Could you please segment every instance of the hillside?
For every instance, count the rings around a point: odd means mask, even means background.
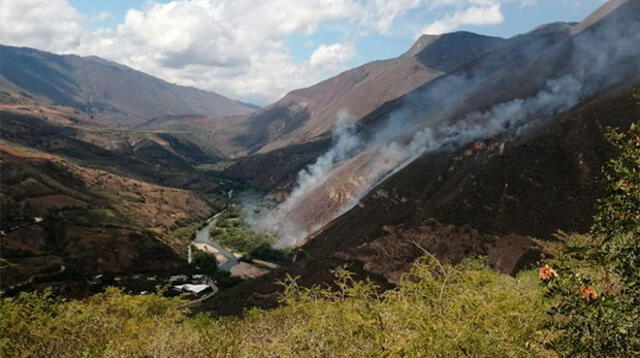
[[[32,277],[52,275],[52,279],[42,280],[41,286],[55,285],[59,293],[69,296],[88,294],[87,280],[98,274],[117,274],[137,272],[168,273],[185,268],[185,243],[170,234],[180,223],[202,220],[211,214],[212,209],[209,203],[195,193],[173,188],[162,187],[100,170],[80,166],[64,158],[7,142],[1,141],[0,152],[2,170],[1,203],[3,208],[0,219],[3,234],[0,238],[2,249],[2,290],[38,288],[38,280],[24,287],[18,286]]]
[[[340,111],[346,111],[356,120],[361,118],[383,103],[401,96],[455,68],[483,53],[501,45],[505,41],[499,38],[483,36],[464,32],[460,32],[437,36],[422,36],[408,52],[394,59],[372,62],[344,72],[310,87],[293,91],[275,103],[247,116],[237,118],[232,121],[214,120],[214,125],[218,132],[216,138],[231,152],[265,153],[277,149],[308,142],[328,133],[337,121],[337,116]]]
[[[640,174],[634,170],[640,162],[639,127],[636,123],[626,135],[620,131],[610,132],[610,139],[620,153],[605,166],[607,192],[601,199],[591,236],[558,234],[558,242],[545,244],[545,252],[556,257],[545,260],[538,270],[527,270],[513,277],[488,270],[482,260],[467,260],[455,266],[438,261],[426,251],[397,282],[397,287],[382,292],[373,282],[356,279],[353,273],[340,268],[333,271],[333,286],[304,288],[296,278],[287,277],[282,284],[281,306],[267,311],[256,309],[248,311],[240,318],[212,317],[202,314],[191,315],[184,308],[185,300],[151,295],[130,296],[113,287],[86,300],[61,301],[48,291],[23,294],[16,298],[0,300],[0,335],[7,338],[0,342],[0,352],[10,356],[122,356],[195,357],[226,356],[241,357],[284,357],[317,356],[321,357],[450,356],[489,357],[498,354],[511,357],[605,356],[630,358],[640,351],[637,302],[638,263],[636,238],[640,227],[632,218],[640,214],[640,191],[632,185],[640,184]],[[640,91],[636,91],[635,98],[640,101]],[[620,187],[620,181],[632,184]]]
[[[422,61],[430,61],[431,66],[436,66],[439,60],[451,72],[436,78],[397,98],[382,102],[359,120],[357,128],[364,138],[375,136],[377,132],[383,132],[393,126],[406,127],[405,132],[420,131],[420,125],[424,126],[427,117],[436,117],[438,111],[440,116],[452,118],[461,117],[475,109],[484,110],[494,104],[516,98],[529,96],[546,83],[544,71],[549,69],[552,64],[548,64],[537,73],[535,67],[531,73],[523,74],[528,64],[534,63],[536,58],[547,58],[542,52],[569,38],[571,34],[572,24],[557,23],[544,26],[522,35],[492,43],[497,47],[491,51],[459,51],[462,60],[452,66],[450,57],[439,57],[439,51],[453,50],[452,46],[441,46],[439,41],[432,42],[431,36],[422,37],[404,56],[418,56],[423,53],[428,53],[432,61],[423,55]],[[307,143],[297,144],[267,152],[241,158],[225,172],[232,177],[250,181],[269,191],[289,191],[294,187],[295,174],[331,148],[331,139],[328,134]],[[467,32],[441,36],[465,48],[470,40]],[[473,38],[482,44],[488,39]],[[262,165],[276,161],[278,166]],[[481,85],[487,86],[483,88],[476,88]],[[432,46],[437,50],[431,51]]]
[[[72,55],[58,55],[28,48],[22,48],[0,45],[0,84],[3,89],[18,90],[50,101],[56,104],[72,107],[106,120],[111,123],[123,126],[132,127],[155,117],[167,115],[181,115],[224,116],[250,113],[253,109],[218,94],[187,87],[175,85],[119,64],[96,57],[83,57]]]
[[[625,128],[638,121],[638,103],[631,98],[631,89],[640,84],[639,49],[624,44],[637,35],[639,2],[621,2],[597,22],[578,31],[570,24],[552,24],[508,40],[507,44],[421,87],[409,95],[381,106],[359,122],[360,146],[353,149],[351,155],[324,166],[310,167],[305,181],[298,181],[292,194],[280,196],[282,203],[264,219],[261,225],[278,233],[284,245],[300,245],[300,258],[287,272],[301,277],[301,283],[309,285],[330,280],[329,270],[346,262],[354,270],[384,282],[393,280],[421,252],[410,243],[399,244],[399,240],[413,240],[442,259],[456,262],[466,256],[488,255],[495,268],[511,273],[536,260],[536,248],[528,237],[549,238],[557,230],[584,232],[590,226],[593,202],[599,193],[598,178],[600,165],[613,154],[604,141],[604,127],[611,126]],[[239,300],[245,305],[274,305],[274,281],[281,279],[282,272],[243,285],[221,296],[214,309],[236,313]],[[548,94],[550,79],[563,78],[570,84],[574,75],[582,85],[576,87],[560,85],[554,94]],[[593,66],[591,54],[613,56],[601,67]],[[385,137],[379,134],[389,128],[402,128]],[[606,45],[629,51],[605,50]],[[264,171],[256,170],[260,178],[265,176]],[[333,148],[323,158],[331,158]]]
[[[160,184],[206,191],[215,191],[218,186],[218,182],[196,171],[195,166],[205,163],[214,163],[220,159],[221,154],[208,139],[207,134],[170,131],[150,131],[113,128],[106,122],[69,107],[52,105],[33,100],[28,104],[0,104],[0,114],[2,121],[0,128],[0,138],[19,144],[74,159],[85,165]]]
[[[61,56],[29,48],[0,46],[0,357],[541,357],[640,357],[640,40],[640,0],[608,0],[580,22],[547,23],[507,39],[460,31],[436,36],[422,35],[399,57],[360,65],[309,87],[291,91],[274,104],[259,108],[209,92],[178,86],[98,57]],[[152,56],[175,51],[188,67],[174,69],[177,77],[203,70],[203,77],[240,82],[258,98],[291,82],[279,75],[330,69],[366,55],[360,40],[379,45],[396,37],[396,31],[415,31],[417,16],[449,5],[458,11],[422,30],[467,24],[478,16],[498,23],[543,5],[530,4],[523,9],[478,1],[467,4],[409,2],[375,5],[389,14],[356,14],[370,6],[356,1],[352,10],[334,2],[317,14],[300,7],[274,14],[252,10],[277,9],[243,2],[222,4],[205,1],[146,5],[128,10],[121,26],[96,30],[153,51]],[[353,39],[343,25],[370,32],[370,22],[404,20],[401,25]],[[256,23],[269,15],[279,15],[263,35]],[[344,36],[339,44],[318,44],[338,31]],[[144,43],[159,34],[163,46]],[[100,20],[78,10],[86,23]],[[7,10],[21,9],[24,4],[2,4]],[[73,20],[75,11],[70,2],[66,15]],[[10,43],[39,43],[18,40],[12,33]],[[123,31],[136,23],[139,31]],[[232,9],[238,16],[221,16]]]
[[[539,127],[549,125],[558,114],[569,110],[578,104],[618,86],[630,86],[640,82],[638,67],[639,51],[631,45],[640,26],[633,14],[640,13],[640,3],[628,2],[585,31],[573,35],[569,26],[544,27],[512,39],[505,45],[469,63],[450,74],[443,76],[424,85],[408,95],[383,105],[361,120],[355,129],[335,134],[333,143],[314,165],[309,166],[307,175],[296,183],[297,190],[267,218],[269,229],[276,230],[284,242],[297,243],[352,207],[375,186],[423,154],[465,146],[476,140],[481,140],[503,134],[514,140]],[[287,227],[278,228],[276,223],[284,221],[288,221]],[[594,61],[599,61],[599,66],[593,66]]]
[[[175,230],[199,224],[221,206],[204,199],[203,194],[221,193],[229,182],[210,176],[195,168],[202,163],[215,163],[219,158],[215,149],[205,139],[182,132],[146,131],[114,128],[107,122],[73,108],[54,104],[14,92],[5,92],[5,103],[0,104],[0,172],[0,200],[1,260],[0,270],[2,290],[11,294],[24,290],[54,286],[58,294],[71,297],[82,297],[95,292],[97,288],[86,283],[96,275],[170,274],[183,272],[186,268],[186,240]]]

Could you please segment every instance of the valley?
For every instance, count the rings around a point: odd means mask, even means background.
[[[264,108],[193,87],[175,84],[101,57],[51,53],[33,48],[0,44],[0,311],[9,323],[0,323],[0,354],[79,356],[422,356],[427,350],[437,356],[494,356],[496,347],[513,357],[621,356],[640,352],[633,320],[638,317],[637,252],[640,226],[638,170],[640,166],[640,0],[609,0],[581,21],[544,24],[523,33],[504,38],[465,31],[420,35],[400,56],[361,64],[305,88],[292,90]],[[164,72],[174,75],[204,68],[200,63]],[[220,64],[224,78],[233,76],[232,64]],[[67,335],[80,343],[57,349]]]

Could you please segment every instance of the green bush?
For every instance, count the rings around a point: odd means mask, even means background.
[[[439,264],[431,260],[422,260],[396,288],[382,294],[372,282],[353,280],[351,274],[343,270],[337,272],[337,289],[303,288],[293,280],[286,281],[282,307],[267,311],[252,309],[241,319],[211,318],[204,315],[189,316],[181,306],[184,301],[151,295],[141,296],[128,296],[114,289],[82,301],[57,302],[48,294],[23,294],[17,300],[0,300],[0,354],[7,357],[401,357],[443,357],[460,356],[483,357],[527,357],[546,353],[538,348],[536,329],[542,322],[546,308],[533,271],[512,277],[490,271],[479,262],[469,262],[457,267]]]
[[[198,222],[195,222],[183,227],[178,228],[172,231],[170,235],[181,239],[181,240],[185,242],[190,242],[194,239],[197,232],[200,228],[202,224]]]
[[[234,286],[242,282],[242,279],[238,277],[232,276],[231,275],[228,271],[223,271],[219,270],[221,271],[217,271],[213,278],[216,284],[219,288],[229,288]]]
[[[547,288],[547,295],[557,302],[550,311],[551,318],[547,327],[554,331],[555,336],[550,345],[555,349],[566,356],[605,357],[614,356],[625,357],[640,356],[640,124],[633,124],[627,134],[614,130],[610,131],[609,137],[619,150],[621,155],[609,162],[605,170],[606,187],[609,193],[597,203],[598,210],[590,236],[564,235],[560,237],[567,244],[558,257],[550,262],[557,272],[557,277],[549,277],[544,281]]]
[[[195,271],[202,274],[211,275],[215,274],[217,270],[217,261],[214,255],[205,252],[197,249],[193,249],[192,256],[192,265],[195,269]]]
[[[289,262],[288,252],[272,248],[273,238],[267,235],[254,232],[245,222],[242,216],[237,209],[232,209],[219,215],[217,224],[210,229],[211,236],[222,245],[229,248],[234,251],[244,254],[246,259],[260,259],[281,264],[285,264]]]

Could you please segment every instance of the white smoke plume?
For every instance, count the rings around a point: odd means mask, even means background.
[[[339,111],[337,122],[332,134],[333,138],[333,144],[330,150],[320,157],[312,164],[298,173],[297,184],[286,201],[263,217],[255,221],[255,229],[275,233],[278,239],[275,246],[282,247],[294,245],[309,233],[307,229],[290,219],[292,211],[296,209],[301,201],[305,200],[306,194],[316,189],[325,182],[335,164],[349,157],[358,147],[361,143],[355,132],[354,118],[346,111]]]
[[[613,84],[640,80],[640,21],[624,24],[614,24],[601,30],[575,37],[572,41],[574,56],[568,60],[569,68],[563,76],[547,81],[545,86],[533,96],[511,100],[494,105],[487,110],[471,113],[455,119],[454,113],[474,87],[483,80],[485,74],[477,74],[469,78],[464,76],[449,76],[432,86],[429,91],[407,99],[404,107],[396,111],[366,139],[357,135],[352,121],[343,112],[334,133],[334,146],[314,163],[299,173],[297,184],[290,197],[259,221],[259,229],[274,232],[278,238],[277,246],[296,246],[311,234],[355,206],[374,187],[424,154],[457,147],[497,134],[508,132],[517,136],[560,113],[567,111],[580,102]],[[310,201],[325,200],[331,194],[317,195],[330,181],[340,182],[347,177],[350,184],[348,200],[341,201],[339,209],[325,215],[319,214],[314,223],[310,224],[297,219],[296,214],[305,210],[305,205],[318,204]]]

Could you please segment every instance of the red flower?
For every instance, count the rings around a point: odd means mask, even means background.
[[[557,272],[552,268],[548,265],[545,265],[539,269],[539,278],[544,281],[550,280],[552,278],[557,278],[558,276]]]
[[[580,297],[586,301],[587,302],[589,302],[593,300],[596,300],[599,296],[598,292],[592,287],[591,286],[587,286],[585,287],[581,287],[580,290]]]

